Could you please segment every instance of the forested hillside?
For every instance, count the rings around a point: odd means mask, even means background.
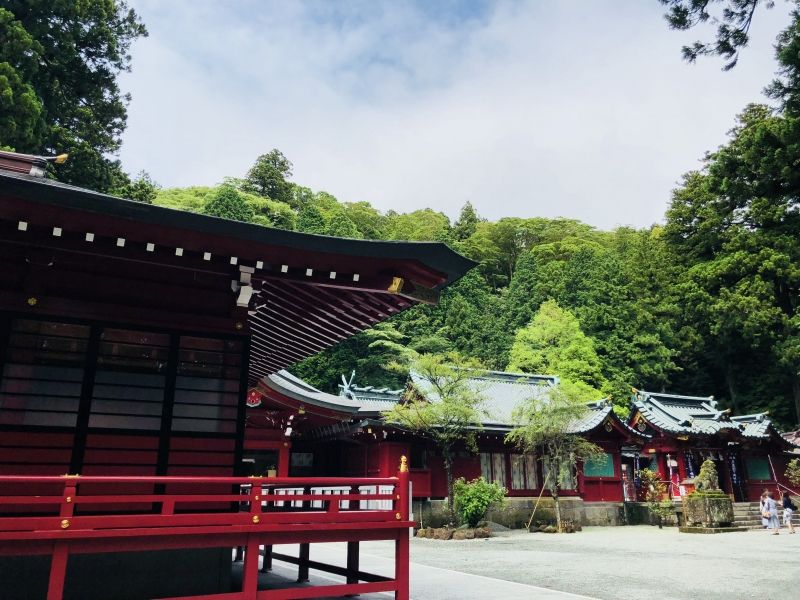
[[[800,50],[800,13],[797,9],[776,44],[778,76],[765,91],[773,106],[749,105],[732,124],[729,141],[706,157],[701,169],[685,175],[660,226],[602,231],[576,220],[509,217],[486,221],[467,203],[454,223],[434,207],[405,214],[402,205],[382,214],[367,201],[350,202],[292,181],[292,164],[278,149],[259,156],[247,173],[234,173],[218,186],[161,189],[144,173],[132,179],[113,156],[122,143],[130,97],[121,92],[116,77],[131,67],[130,46],[148,30],[124,0],[49,3],[12,0],[0,7],[0,148],[39,154],[70,153],[70,162],[50,174],[60,180],[140,201],[270,226],[321,234],[370,239],[443,241],[480,265],[445,292],[439,305],[417,307],[295,367],[295,374],[333,392],[341,375],[354,370],[359,384],[400,386],[401,378],[382,367],[405,349],[432,352],[453,351],[481,361],[486,367],[556,374],[587,400],[609,395],[624,412],[631,388],[714,396],[738,414],[768,410],[776,421],[789,428],[800,420]],[[715,39],[683,48],[687,60],[718,54],[730,70],[747,44],[750,24],[758,7],[773,5],[755,0],[661,0],[672,28],[684,30],[712,22],[707,9],[717,3],[724,7]],[[526,198],[534,215],[538,203],[559,198]],[[640,202],[653,202],[645,190]]]
[[[797,317],[781,310],[795,301],[800,260],[797,217],[790,205],[744,203],[740,208],[721,201],[715,186],[723,168],[741,172],[745,165],[733,165],[760,130],[783,130],[787,120],[754,106],[743,115],[730,143],[709,158],[705,170],[687,175],[683,186],[677,190],[665,225],[639,230],[625,227],[605,232],[575,220],[507,217],[494,222],[482,219],[468,202],[454,222],[433,209],[382,213],[366,202],[341,202],[327,192],[315,192],[291,181],[291,164],[277,149],[259,158],[243,179],[231,178],[217,188],[199,187],[153,191],[155,204],[306,232],[367,239],[443,241],[480,265],[444,293],[439,306],[418,306],[295,367],[294,373],[333,393],[342,375],[355,370],[358,383],[398,387],[402,377],[382,367],[406,347],[423,352],[454,351],[480,360],[487,368],[558,374],[587,398],[611,396],[622,411],[626,408],[631,387],[701,395],[712,394],[739,413],[767,410],[786,426],[796,422],[793,389],[797,385],[791,355]]]

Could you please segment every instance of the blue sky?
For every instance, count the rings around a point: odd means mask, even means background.
[[[748,102],[763,101],[762,91],[775,70],[772,46],[776,34],[787,22],[788,6],[780,1],[774,10],[760,12],[752,29],[753,39],[736,69],[724,74],[715,58],[690,66],[680,59],[680,45],[710,32],[669,32],[657,0],[561,0],[476,2],[284,1],[130,0],[147,25],[151,36],[134,44],[132,73],[122,75],[122,88],[133,95],[121,157],[128,171],[146,170],[164,186],[213,185],[227,176],[242,176],[257,156],[277,146],[294,164],[295,182],[329,192],[343,201],[367,200],[380,209],[406,211],[430,206],[454,217],[468,199],[483,216],[562,216],[581,219],[604,229],[623,224],[642,226],[661,221],[672,190],[684,172],[697,167],[704,153],[723,143],[736,115]]]

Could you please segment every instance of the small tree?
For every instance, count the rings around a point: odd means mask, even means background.
[[[462,477],[454,482],[454,506],[460,522],[474,528],[480,521],[484,520],[489,509],[504,502],[506,491],[504,487],[496,483],[490,483],[482,477],[466,482]]]
[[[433,441],[442,454],[446,474],[448,494],[447,504],[451,524],[455,524],[453,464],[456,449],[463,444],[471,451],[477,451],[476,440],[476,431],[480,429],[482,424],[484,397],[470,380],[481,374],[475,360],[465,359],[454,353],[442,355],[426,354],[411,356],[408,367],[397,364],[393,365],[393,369],[410,369],[417,381],[416,385],[410,385],[404,396],[404,401],[384,413],[386,419]]]
[[[786,478],[789,480],[792,485],[796,486],[800,486],[800,459],[794,457],[788,464],[785,473]]]
[[[674,507],[671,501],[665,499],[667,491],[667,487],[665,483],[661,481],[658,473],[649,469],[645,469],[640,472],[640,476],[645,492],[645,499],[649,511],[656,518],[659,529],[663,529],[663,519],[673,513]]]
[[[603,453],[601,448],[573,432],[574,424],[588,413],[589,409],[586,403],[557,385],[546,397],[534,396],[521,403],[513,412],[514,422],[518,424],[506,435],[506,441],[515,445],[524,451],[541,453],[540,458],[547,471],[546,484],[555,502],[556,523],[558,532],[562,531],[561,516],[559,502],[559,492],[566,480],[570,479],[579,462],[597,458]]]

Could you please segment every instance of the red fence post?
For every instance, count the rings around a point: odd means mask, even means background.
[[[67,542],[56,542],[52,553],[48,585],[47,600],[61,600],[63,596],[63,590],[69,553]],[[77,486],[75,480],[80,476],[76,475],[64,475],[64,488],[62,494],[62,500],[59,510],[59,515],[62,519],[59,526],[63,529],[67,529],[72,524],[70,520],[74,514],[74,502],[77,491]]]
[[[395,594],[395,600],[409,600],[410,588],[409,574],[410,550],[409,529],[398,529],[395,552],[395,578],[397,587]],[[409,521],[409,476],[407,458],[403,455],[401,458],[396,497],[396,519],[402,521]]]
[[[258,581],[258,562],[260,551],[260,546],[256,537],[249,535],[246,541],[243,566],[242,595],[247,600],[255,600],[257,595]],[[252,483],[249,496],[251,521],[251,524],[258,525],[261,521],[262,505],[262,501],[261,497],[263,492],[261,481],[261,477],[251,477]]]
[[[52,554],[47,596],[47,600],[62,600],[63,596],[63,590],[69,553],[68,552],[68,547],[66,542],[55,542]]]

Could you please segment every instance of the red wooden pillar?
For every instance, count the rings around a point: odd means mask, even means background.
[[[410,533],[406,528],[398,530],[398,537],[396,541],[395,556],[396,563],[395,570],[395,578],[397,587],[394,600],[409,600],[410,590],[409,574],[410,550]],[[398,485],[396,511],[396,519],[403,521],[408,521],[410,500],[409,495],[409,474],[406,456],[402,456],[401,460]]]
[[[289,458],[291,450],[291,443],[285,440],[282,445],[278,450],[279,458],[278,456],[277,475],[279,477],[289,477]]]

